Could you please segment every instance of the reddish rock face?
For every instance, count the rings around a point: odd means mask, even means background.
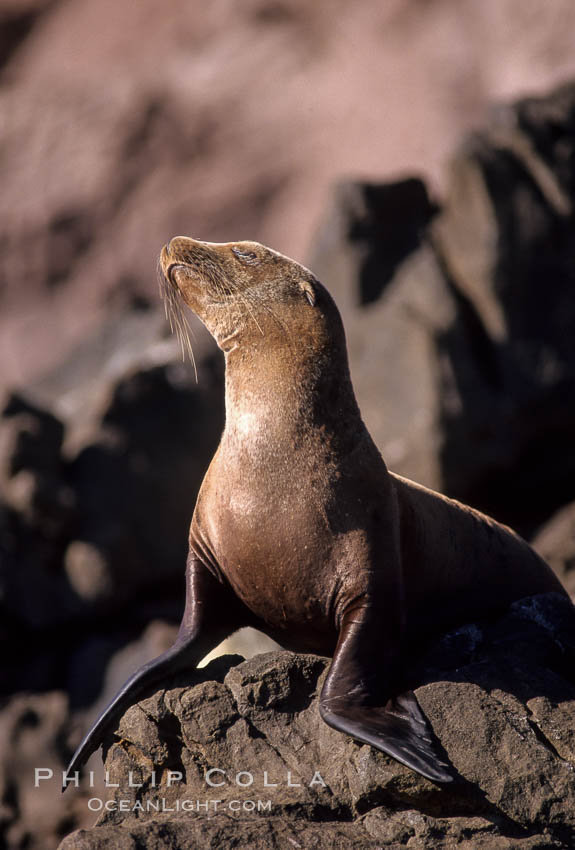
[[[411,0],[382,4],[254,0],[207,5],[181,0],[120,5],[110,0],[79,0],[75,3],[10,0],[0,13],[0,105],[2,146],[0,216],[1,273],[0,306],[0,388],[42,374],[104,318],[112,291],[120,298],[154,291],[157,252],[166,239],[179,232],[214,241],[257,239],[303,261],[330,182],[342,176],[368,174],[384,179],[401,172],[422,172],[441,185],[443,161],[463,132],[482,120],[487,103],[547,86],[575,71],[571,34],[575,25],[575,8],[566,0],[528,12],[511,0],[459,6],[444,1],[424,5]]]

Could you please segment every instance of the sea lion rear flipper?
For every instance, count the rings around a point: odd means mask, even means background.
[[[376,638],[373,611],[368,608],[359,614],[355,612],[343,621],[337,648],[320,697],[320,714],[327,724],[361,742],[373,746],[426,777],[436,782],[447,783],[454,780],[454,770],[440,754],[438,744],[412,690],[390,698],[394,665],[391,661],[393,654],[377,653],[375,647],[382,642]]]
[[[241,621],[238,601],[225,586],[219,583],[200,561],[192,555],[188,560],[186,575],[186,606],[176,641],[169,649],[156,658],[140,667],[124,685],[100,715],[77,748],[65,773],[70,776],[83,765],[117,723],[124,712],[131,706],[147,696],[167,678],[183,671],[193,669],[201,659],[223,640],[245,624]],[[64,781],[62,791],[68,787]]]
[[[354,705],[348,702],[334,710],[327,708],[320,702],[320,713],[326,723],[337,730],[348,734],[356,740],[373,746],[426,777],[436,782],[445,783],[453,781],[454,777],[453,770],[439,754],[430,727],[417,702],[413,692],[409,691],[390,701],[383,707]]]

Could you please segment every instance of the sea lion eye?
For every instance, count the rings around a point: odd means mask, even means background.
[[[258,261],[258,257],[255,252],[251,251],[242,251],[236,248],[232,248],[232,252],[243,262],[249,264],[256,264]]]

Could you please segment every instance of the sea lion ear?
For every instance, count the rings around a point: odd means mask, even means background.
[[[312,283],[308,280],[300,280],[299,284],[302,291],[305,295],[309,303],[312,307],[315,306],[316,300],[316,293]]]

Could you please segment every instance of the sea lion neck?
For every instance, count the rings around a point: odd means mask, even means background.
[[[261,346],[247,347],[239,346],[226,353],[226,421],[223,438],[248,445],[257,443],[262,448],[266,444],[265,455],[281,446],[282,453],[289,451],[289,447],[310,439],[330,442],[333,446],[344,450],[356,442],[366,432],[356,400],[350,377],[346,349],[337,347],[319,352],[302,347],[282,349],[281,355],[262,342]]]

